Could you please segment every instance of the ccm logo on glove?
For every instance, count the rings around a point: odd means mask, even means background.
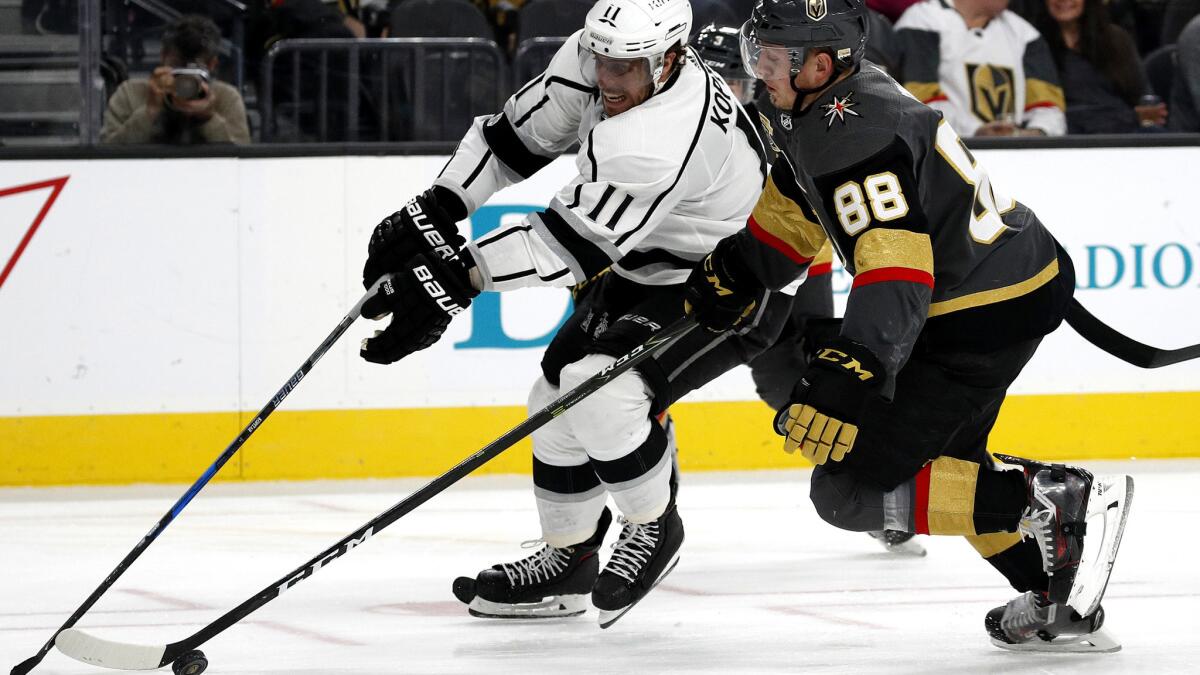
[[[414,268],[413,272],[417,280],[422,283],[422,287],[425,291],[448,316],[453,316],[464,311],[464,308],[454,301],[439,282],[434,280],[434,276],[427,266],[421,265]]]
[[[821,348],[817,354],[817,358],[837,364],[855,376],[860,380],[865,382],[875,377],[874,373],[863,368],[863,364],[859,361],[845,352],[831,348]]]

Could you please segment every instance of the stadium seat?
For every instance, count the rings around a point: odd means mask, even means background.
[[[522,7],[518,15],[518,43],[537,37],[568,37],[583,26],[587,13],[594,4],[594,0],[529,0]]]
[[[459,140],[475,116],[495,111],[498,106],[498,90],[508,88],[502,66],[472,51],[440,48],[426,54],[420,63],[389,63],[388,72],[395,86],[390,88],[390,104],[389,137],[394,140],[435,141]],[[393,8],[390,17],[391,37],[482,38],[494,42],[494,33],[484,14],[467,0],[406,0]],[[417,68],[423,68],[424,78],[417,78]],[[418,81],[422,82],[420,91],[414,91]]]
[[[1146,56],[1143,60],[1143,64],[1151,90],[1169,104],[1176,65],[1176,45],[1167,45],[1157,49]]]

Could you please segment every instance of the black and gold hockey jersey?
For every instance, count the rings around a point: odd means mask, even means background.
[[[841,334],[871,349],[895,376],[919,341],[924,348],[984,351],[1049,333],[1060,323],[1074,287],[1070,260],[1030,210],[999,190],[941,114],[922,104],[880,69],[865,61],[851,76],[829,89],[809,109],[791,111],[763,110],[763,121],[780,155],[745,229],[737,234],[737,248],[766,285],[775,289],[791,281],[800,269],[811,265],[827,239],[854,278]]]

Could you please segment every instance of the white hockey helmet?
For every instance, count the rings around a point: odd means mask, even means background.
[[[663,71],[664,54],[675,45],[686,46],[692,23],[692,9],[689,0],[599,0],[587,14],[580,45],[594,54],[611,59],[648,58],[655,93],[661,86],[659,80]]]

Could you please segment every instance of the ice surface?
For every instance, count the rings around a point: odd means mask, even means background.
[[[204,645],[212,674],[419,673],[765,673],[769,672],[892,673],[1200,673],[1200,640],[1195,629],[1200,583],[1196,568],[1199,460],[1087,464],[1101,473],[1131,472],[1137,479],[1137,498],[1106,600],[1109,629],[1125,646],[1113,655],[1042,655],[1009,653],[990,646],[982,627],[984,613],[1016,594],[959,538],[923,538],[930,555],[924,558],[892,557],[865,535],[839,531],[819,521],[807,499],[807,471],[685,475],[679,503],[687,534],[678,569],[650,596],[608,631],[597,628],[595,615],[548,622],[489,621],[471,618],[449,590],[454,577],[527,554],[518,543],[538,536],[529,479],[513,477],[468,478]],[[78,625],[100,637],[142,643],[180,641],[384,510],[424,481],[219,484],[208,487]],[[117,488],[5,489],[0,498],[0,672],[31,656],[183,491],[184,485]],[[83,674],[107,672],[51,652],[36,673]]]

